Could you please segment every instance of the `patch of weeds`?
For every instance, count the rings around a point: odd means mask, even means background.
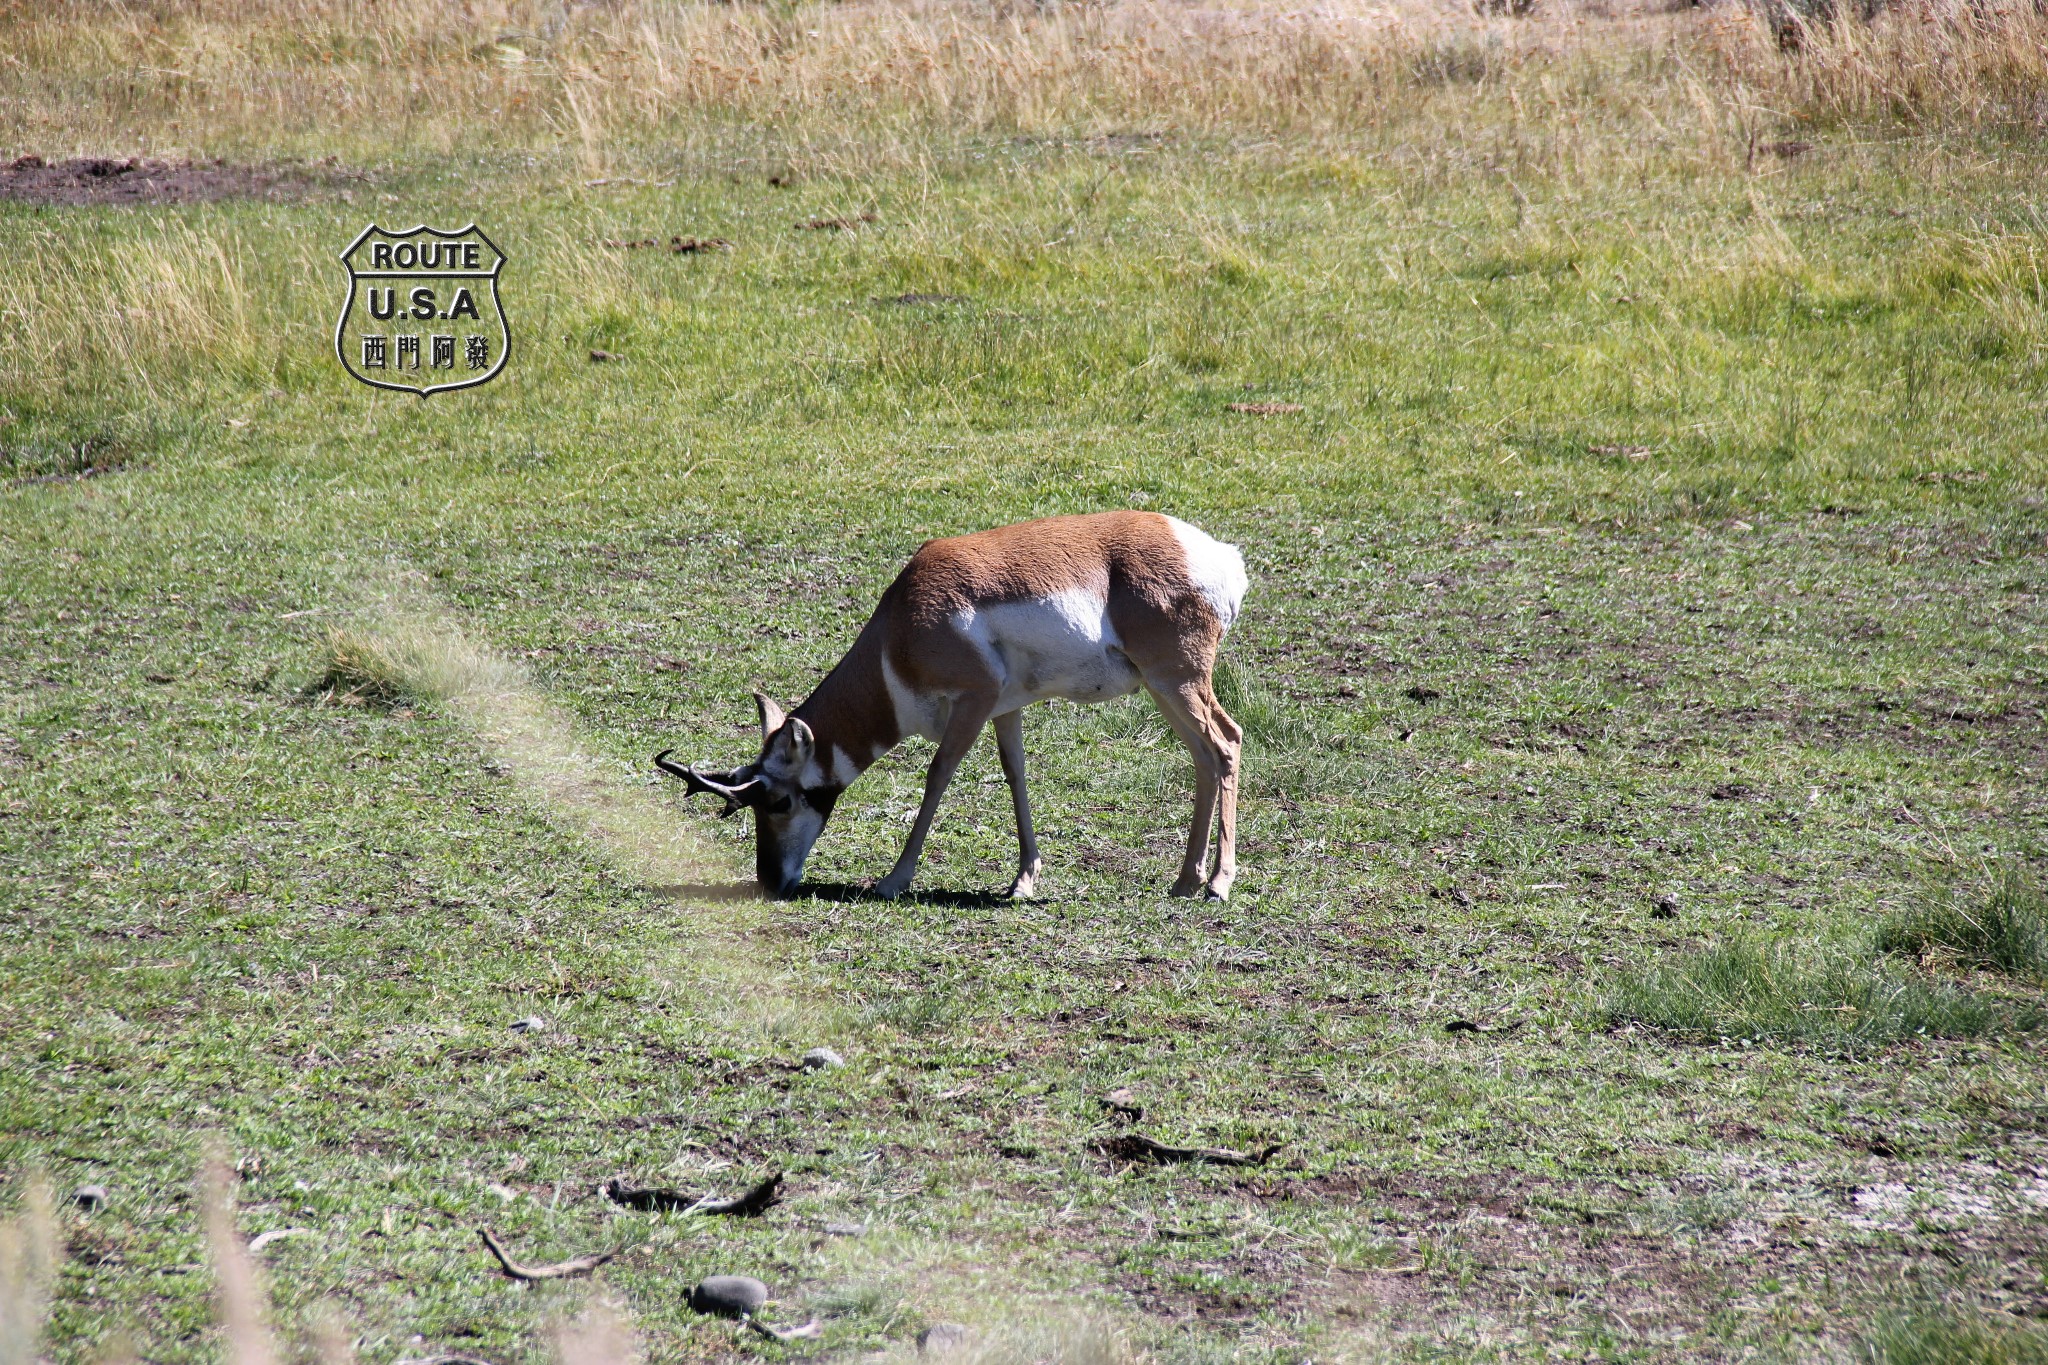
[[[1870,1365],[2048,1365],[2048,1335],[2032,1328],[2006,1325],[1978,1315],[1944,1311],[1889,1320],[1861,1338],[1851,1359]]]
[[[1713,1189],[1704,1191],[1651,1197],[1644,1216],[1630,1218],[1631,1230],[1640,1235],[1669,1237],[1673,1232],[1693,1235],[1722,1233],[1751,1213],[1751,1203],[1742,1191],[1733,1189]]]
[[[132,452],[108,433],[94,432],[73,440],[32,440],[18,443],[0,442],[0,483],[27,484],[91,478],[117,470],[130,463]]]
[[[1368,1225],[1345,1223],[1330,1230],[1325,1238],[1325,1253],[1330,1266],[1341,1269],[1359,1271],[1383,1270],[1401,1263],[1407,1253],[1399,1243],[1378,1234]]]
[[[1232,660],[1222,658],[1215,667],[1213,678],[1214,695],[1243,731],[1247,785],[1256,792],[1308,800],[1328,789],[1335,765],[1333,751],[1304,710],[1286,700]]]
[[[1227,658],[1218,660],[1213,673],[1213,687],[1216,698],[1243,730],[1246,742],[1277,749],[1299,749],[1319,744],[1318,736],[1305,714],[1265,685],[1260,679]]]
[[[1124,1336],[1105,1324],[1082,1317],[1042,1316],[999,1325],[986,1331],[963,1356],[974,1365],[1030,1365],[1037,1362],[1055,1362],[1059,1365],[1129,1365],[1141,1357]]]
[[[872,1000],[861,1013],[865,1023],[885,1025],[911,1037],[935,1035],[955,1023],[963,1010],[958,1001],[936,992],[907,991]]]
[[[818,1316],[836,1319],[852,1319],[880,1334],[885,1334],[905,1317],[906,1306],[903,1296],[887,1284],[878,1282],[855,1282],[838,1285],[812,1297],[809,1306]]]
[[[1701,951],[1680,962],[1626,977],[1610,1006],[1611,1017],[1705,1039],[1777,1041],[1853,1050],[1883,1046],[1912,1036],[1967,1037],[2007,1030],[2029,1030],[2041,1022],[2038,1010],[2015,1011],[1963,989],[1894,972],[1866,953],[1840,948],[1801,951],[1796,946],[1736,940]]]
[[[1973,907],[1955,903],[1893,915],[1879,930],[1876,945],[1881,952],[1917,956],[1932,950],[1950,952],[1959,963],[1995,970],[2035,981],[2048,981],[2048,892],[2016,876],[2009,878],[1982,903]]]

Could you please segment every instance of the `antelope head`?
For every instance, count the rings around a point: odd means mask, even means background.
[[[710,794],[724,801],[721,817],[730,817],[744,807],[754,811],[757,878],[770,897],[782,898],[791,895],[800,881],[808,854],[822,832],[841,789],[822,778],[813,762],[817,741],[808,723],[786,714],[777,703],[757,691],[762,747],[754,761],[728,772],[707,772],[671,761],[667,750],[655,757],[656,767],[684,780],[690,794]]]

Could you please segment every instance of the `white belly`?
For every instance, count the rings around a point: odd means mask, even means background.
[[[996,715],[1042,700],[1057,697],[1080,703],[1099,703],[1130,694],[1140,687],[1140,675],[1125,657],[1108,618],[1106,601],[1083,588],[1029,601],[1005,603],[981,609],[958,625],[982,650],[1001,683]]]

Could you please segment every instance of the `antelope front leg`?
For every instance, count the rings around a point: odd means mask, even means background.
[[[915,875],[923,847],[936,814],[938,805],[958,768],[989,717],[995,700],[991,697],[965,697],[954,703],[927,776],[922,801],[904,849],[892,871],[873,887],[873,894],[884,899],[894,900],[908,888]]]
[[[1021,709],[996,717],[992,722],[1004,773],[1012,794],[1019,841],[1018,873],[1007,894],[1013,899],[1027,899],[1035,894],[1037,880],[1042,871],[1042,863],[1036,843],[1026,786]]]

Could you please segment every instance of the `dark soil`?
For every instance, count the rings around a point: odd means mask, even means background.
[[[174,161],[140,158],[75,158],[47,163],[41,156],[24,155],[0,166],[0,198],[38,204],[81,206],[205,202],[236,198],[283,200],[300,197],[315,183],[310,167],[238,165],[218,159],[210,162]]]

